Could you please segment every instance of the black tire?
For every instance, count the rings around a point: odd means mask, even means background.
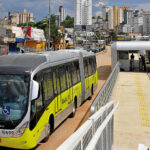
[[[93,86],[92,84],[91,93],[91,94],[89,98],[87,99],[91,100],[94,93],[93,90]]]
[[[92,84],[91,93],[91,97],[92,97],[94,93],[93,89],[93,85]]]
[[[52,116],[51,116],[48,124],[46,125],[48,125],[47,130],[48,134],[47,135],[43,140],[43,142],[47,142],[51,134],[53,133],[54,129],[54,120]]]
[[[51,130],[50,123],[48,123],[48,127],[49,125],[47,132],[48,130],[48,134],[43,140],[43,142],[47,142],[51,134]]]
[[[73,105],[73,109],[72,112],[69,117],[72,118],[74,117],[76,112],[77,104],[76,100],[75,100]]]

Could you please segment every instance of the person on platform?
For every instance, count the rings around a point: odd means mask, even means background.
[[[142,66],[144,67],[144,71],[146,71],[146,67],[145,58],[143,55],[140,55],[141,58],[140,58],[142,61]]]
[[[133,71],[134,69],[134,55],[133,52],[131,56],[130,59],[131,57],[130,62],[130,70]]]

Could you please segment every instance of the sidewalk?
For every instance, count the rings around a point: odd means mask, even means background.
[[[116,111],[114,119],[114,150],[137,150],[139,144],[143,144],[149,146],[150,146],[150,80],[147,74],[145,73],[130,73],[120,72],[117,82],[113,91],[111,99],[112,99],[116,102],[114,103],[120,102],[119,109]]]

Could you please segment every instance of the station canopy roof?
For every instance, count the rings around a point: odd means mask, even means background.
[[[138,51],[149,50],[150,52],[150,41],[123,41],[119,42],[115,42],[111,45],[111,49],[114,50],[120,50],[127,51],[140,50]]]

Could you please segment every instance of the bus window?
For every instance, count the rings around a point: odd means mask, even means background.
[[[95,71],[94,66],[95,68],[94,63],[94,59],[92,58],[90,58],[90,62],[92,70],[92,74],[94,74],[94,69]]]
[[[94,62],[94,73],[95,73],[97,68],[96,61],[96,57],[93,58]]]
[[[65,91],[67,89],[66,80],[65,68],[64,67],[60,67],[62,68],[59,68],[60,78],[61,92]]]
[[[73,63],[72,66],[72,79],[73,85],[77,84],[78,82],[78,78],[77,69],[75,65],[75,63]]]
[[[60,93],[60,80],[58,70],[56,70],[56,76],[57,88],[58,96]]]
[[[53,89],[53,85],[52,76],[51,72],[47,73],[44,73],[43,80],[43,90],[44,100],[44,104],[47,106],[50,102],[50,101],[54,96]]]
[[[95,57],[91,57],[93,58],[90,58],[90,61],[92,69],[92,73],[93,75],[96,71],[96,62]]]
[[[71,65],[66,67],[67,68],[66,71],[66,76],[67,82],[67,86],[69,89],[72,85],[71,76]]]
[[[87,60],[84,60],[84,73],[86,79],[88,76],[88,64]]]
[[[79,82],[81,81],[80,74],[79,63],[77,62],[75,62],[75,68],[77,72],[78,83]]]
[[[55,70],[53,73],[53,79],[54,91],[54,92],[55,97],[58,93],[57,92],[57,80]]]
[[[92,72],[92,64],[91,59],[89,59],[88,64],[88,74],[90,77],[93,73]]]

